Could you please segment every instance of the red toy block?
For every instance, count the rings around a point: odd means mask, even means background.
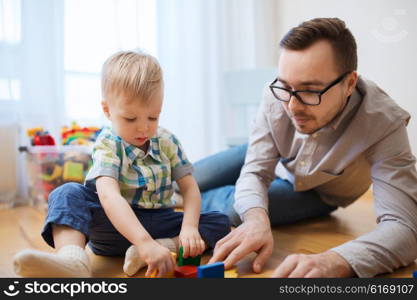
[[[197,266],[186,265],[184,266],[177,266],[175,267],[174,276],[177,278],[197,278]]]

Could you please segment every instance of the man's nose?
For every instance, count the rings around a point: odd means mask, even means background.
[[[299,111],[304,109],[304,105],[295,95],[291,95],[291,97],[288,103],[288,107],[292,112]]]

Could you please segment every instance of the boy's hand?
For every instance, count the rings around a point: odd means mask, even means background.
[[[157,274],[157,277],[163,277],[164,275],[173,271],[175,267],[175,263],[170,252],[167,248],[162,246],[155,241],[151,240],[141,244],[137,246],[140,257],[145,261],[148,266],[147,271],[145,276],[149,277],[154,274]]]
[[[183,257],[185,258],[190,257],[188,256],[194,257],[201,254],[205,251],[206,247],[206,245],[204,241],[201,237],[199,233],[197,228],[193,227],[185,227],[183,226],[182,228],[179,236],[180,244],[183,248]]]

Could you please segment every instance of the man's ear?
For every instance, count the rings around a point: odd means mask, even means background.
[[[347,87],[347,96],[350,96],[353,92],[353,91],[356,86],[358,78],[358,75],[356,71],[353,71],[352,73],[348,75],[347,82],[348,86]]]
[[[102,100],[101,105],[102,105],[102,109],[105,115],[109,120],[110,118],[109,104],[106,100]]]

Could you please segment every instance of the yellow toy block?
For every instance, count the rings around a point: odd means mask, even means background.
[[[38,132],[44,132],[43,127],[33,127],[35,128],[31,128],[27,129],[27,135],[30,137],[34,137],[36,133],[36,132],[40,131]]]
[[[74,162],[67,161],[64,165],[63,180],[65,181],[69,181],[82,182],[84,178],[83,169],[83,164]]]
[[[171,255],[173,259],[174,263],[175,266],[177,262],[177,254],[175,252],[171,252]],[[168,273],[164,276],[170,278],[174,278],[175,276],[175,270],[174,270],[170,273]]]
[[[157,276],[158,272],[158,270],[156,270],[151,274],[150,274],[149,278],[155,278]]]
[[[55,164],[54,169],[51,175],[46,174],[42,174],[41,176],[43,180],[48,181],[48,182],[53,181],[59,178],[62,174],[62,167],[58,165],[56,165]]]
[[[173,259],[175,264],[176,264],[177,258],[177,254],[175,252],[171,252],[171,255]]]
[[[173,278],[175,277],[174,273],[174,269],[171,273],[166,273],[164,277],[167,278]],[[174,264],[176,264],[177,254],[175,252],[171,252],[171,255],[174,261]],[[156,269],[149,277],[150,278],[155,278],[157,276],[158,272]]]
[[[225,270],[224,273],[224,278],[238,278],[238,275],[237,268],[231,268],[233,269]]]

